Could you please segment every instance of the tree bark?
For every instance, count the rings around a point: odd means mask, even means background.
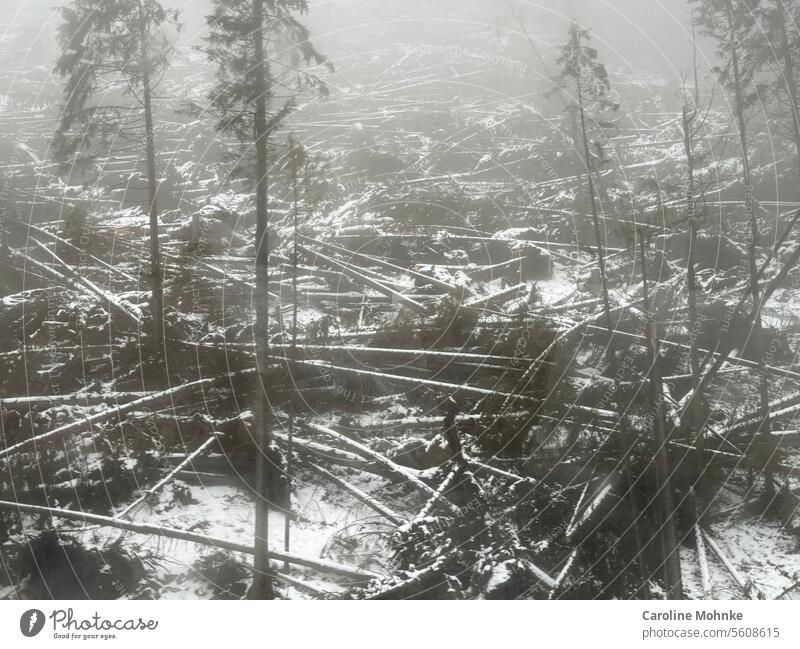
[[[254,134],[256,158],[256,247],[255,329],[258,371],[257,375],[255,416],[256,489],[254,581],[251,596],[257,599],[271,599],[274,595],[268,555],[269,549],[269,486],[273,468],[267,455],[271,441],[270,428],[270,407],[268,389],[270,382],[269,363],[269,257],[268,157],[268,140],[267,107],[268,75],[264,34],[264,0],[253,0],[253,16],[255,103]]]
[[[732,6],[730,0],[726,0],[726,10],[731,48],[731,61],[733,77],[734,103],[742,156],[745,209],[750,225],[750,239],[748,249],[748,261],[750,277],[750,291],[755,312],[751,337],[759,368],[759,392],[762,421],[756,434],[761,433],[763,446],[762,453],[764,463],[765,491],[768,498],[774,497],[775,490],[772,472],[769,466],[771,459],[769,451],[771,435],[770,428],[768,380],[763,353],[762,323],[760,309],[761,301],[757,263],[757,245],[759,234],[755,210],[747,141],[746,122],[739,53]]]
[[[682,120],[684,139],[684,146],[688,169],[687,206],[689,229],[689,238],[687,256],[687,295],[690,339],[690,367],[693,390],[689,407],[689,426],[694,435],[694,443],[700,451],[696,454],[697,462],[695,467],[697,485],[703,485],[704,457],[702,450],[704,446],[703,397],[697,390],[700,380],[700,363],[697,340],[700,333],[699,328],[695,258],[697,235],[697,203],[695,193],[695,164],[692,128],[700,107],[695,103],[693,108],[687,105],[683,107]]]
[[[654,431],[655,453],[654,461],[656,476],[656,500],[660,521],[660,532],[663,555],[663,564],[666,599],[683,599],[683,591],[678,536],[675,520],[675,510],[670,477],[671,471],[667,449],[666,420],[659,360],[660,344],[657,319],[650,316],[647,322],[648,347],[650,359],[650,382],[652,393],[652,404],[654,415]],[[640,241],[645,308],[646,312],[650,312],[644,241]]]
[[[152,332],[154,351],[158,357],[164,353],[163,308],[163,287],[160,248],[158,234],[158,206],[157,202],[158,186],[155,155],[154,126],[152,104],[151,73],[149,60],[147,54],[147,31],[143,9],[140,1],[139,5],[140,21],[140,61],[142,68],[142,83],[145,126],[146,159],[149,202],[148,206],[150,238],[150,273]]]

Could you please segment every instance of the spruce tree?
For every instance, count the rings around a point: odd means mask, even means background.
[[[156,0],[74,0],[61,9],[63,20],[57,37],[62,51],[54,71],[65,78],[65,99],[53,143],[56,159],[71,167],[84,168],[99,151],[112,152],[120,141],[144,142],[148,198],[147,211],[149,216],[152,341],[157,354],[161,352],[163,344],[163,278],[158,236],[158,177],[155,148],[153,94],[155,88],[169,65],[173,49],[170,33],[180,30],[177,11],[168,11]],[[118,94],[125,103],[109,102],[109,97],[116,99]]]
[[[771,499],[775,490],[771,467],[771,432],[769,404],[769,383],[763,351],[761,308],[763,304],[757,264],[760,234],[757,219],[748,136],[748,120],[760,100],[759,76],[763,60],[757,44],[760,38],[757,27],[761,3],[754,0],[691,0],[695,5],[697,22],[704,34],[715,40],[721,65],[715,69],[721,84],[729,94],[736,124],[740,148],[745,216],[749,225],[748,250],[749,287],[753,308],[753,320],[750,341],[759,365],[759,379],[760,421],[756,432],[761,433],[766,496]]]
[[[310,34],[299,18],[309,10],[307,0],[214,0],[211,13],[207,17],[209,33],[205,50],[209,58],[217,67],[217,84],[211,95],[210,111],[217,118],[216,129],[222,133],[235,136],[254,159],[252,179],[255,192],[256,212],[255,248],[256,252],[255,313],[255,339],[258,370],[257,376],[255,412],[256,484],[255,575],[251,596],[255,598],[272,598],[272,583],[268,558],[268,506],[279,469],[270,458],[276,455],[271,451],[269,386],[271,382],[269,344],[269,252],[270,248],[269,183],[270,139],[292,110],[299,94],[326,94],[324,82],[303,68],[328,63],[309,40]]]

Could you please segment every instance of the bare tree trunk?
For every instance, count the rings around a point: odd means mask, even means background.
[[[614,332],[607,281],[604,241],[601,237],[598,214],[592,162],[588,143],[582,86],[579,72],[576,88],[580,126],[589,192],[589,197],[597,248],[598,260],[600,270],[602,298],[607,330],[609,337],[608,350],[613,376],[615,392],[615,401],[619,418],[620,436],[625,457],[623,475],[626,482],[627,504],[634,522],[634,538],[636,546],[636,561],[642,583],[636,595],[647,598],[649,594],[645,564],[641,516],[634,490],[634,482],[631,470],[631,452],[635,441],[634,436],[629,434],[625,418],[625,406],[622,402],[617,360],[613,343]],[[572,28],[573,46],[577,49],[580,45],[577,24],[573,21]]]
[[[759,390],[762,421],[755,434],[761,433],[764,446],[764,456],[769,455],[768,449],[771,438],[769,411],[768,379],[763,354],[762,320],[759,308],[761,303],[757,263],[757,244],[759,236],[755,210],[747,141],[746,123],[739,53],[734,26],[733,10],[730,0],[726,0],[726,8],[731,46],[731,60],[733,76],[735,109],[742,156],[745,199],[745,211],[750,223],[750,239],[748,249],[748,256],[750,279],[750,290],[755,312],[751,337],[755,353],[758,357],[759,373]],[[765,457],[764,475],[765,479],[765,491],[768,498],[774,496],[775,490],[772,472],[769,466],[770,457]]]
[[[663,400],[663,388],[661,379],[659,358],[660,348],[659,323],[650,313],[645,247],[644,240],[640,238],[640,244],[645,311],[648,315],[647,328],[648,347],[650,359],[650,379],[654,417],[655,466],[657,489],[656,500],[659,513],[660,533],[663,556],[663,565],[666,599],[683,599],[683,592],[678,537],[675,521],[675,510],[670,478],[671,471],[667,449],[666,416]]]
[[[298,187],[297,170],[292,166],[293,212],[293,241],[292,264],[293,275],[292,280],[292,320],[291,359],[296,361],[297,355],[298,300],[298,198]],[[287,457],[286,471],[289,490],[287,510],[291,510],[291,491],[293,460],[293,449],[296,409],[296,392],[290,386],[291,392],[288,432]],[[284,538],[284,548],[287,553],[290,549],[290,537],[291,517],[287,515],[285,519]],[[291,365],[290,363],[290,383],[291,381]]]
[[[689,239],[687,257],[687,292],[690,342],[690,369],[692,377],[692,393],[689,414],[690,426],[694,434],[694,444],[697,448],[695,468],[696,468],[698,484],[702,484],[705,462],[704,445],[703,396],[697,389],[700,382],[700,362],[697,341],[700,332],[699,326],[695,261],[697,234],[697,201],[695,193],[695,164],[692,128],[700,107],[695,103],[695,107],[683,106],[682,123],[684,135],[684,145],[688,171],[687,204],[689,231]]]
[[[258,599],[271,599],[274,595],[268,555],[269,547],[269,489],[272,468],[268,454],[271,441],[270,428],[271,410],[267,391],[270,383],[269,368],[269,294],[268,175],[267,67],[264,37],[264,13],[263,0],[253,0],[253,12],[255,59],[255,108],[254,131],[256,158],[256,243],[255,330],[258,371],[257,375],[255,417],[256,487],[254,582],[251,597]]]
[[[601,290],[608,331],[611,338],[609,342],[609,353],[613,356],[614,349],[612,344],[614,328],[610,313],[610,304],[608,292],[605,258],[604,242],[601,236],[596,201],[596,194],[591,157],[588,144],[582,85],[579,77],[576,84],[576,90],[578,102],[579,118],[580,123],[588,182],[590,204],[596,240],[597,250],[601,279]],[[575,48],[580,48],[577,25],[573,22],[572,31],[573,44]]]
[[[148,210],[149,218],[150,253],[150,276],[152,328],[154,351],[159,356],[163,351],[164,336],[163,325],[163,290],[161,260],[158,233],[158,207],[157,203],[158,185],[155,156],[154,127],[152,104],[151,73],[147,50],[147,33],[144,14],[140,2],[139,6],[140,22],[140,61],[142,68],[143,102],[145,122],[146,160],[149,200]]]

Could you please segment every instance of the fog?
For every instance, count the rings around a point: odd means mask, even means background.
[[[498,41],[513,48],[535,68],[539,68],[538,58],[521,32],[518,15],[544,61],[551,61],[555,48],[563,38],[572,16],[592,31],[595,45],[610,69],[636,75],[659,75],[674,84],[691,69],[692,50],[687,3],[683,0],[546,0],[538,2],[518,0],[377,0],[367,3],[357,0],[320,0],[312,3],[307,20],[315,40],[334,62],[364,48],[385,48],[401,43],[418,42],[457,46],[461,36],[480,30],[496,33]],[[48,0],[1,0],[0,5],[0,41],[7,45],[17,27],[24,25],[30,28],[29,48],[24,51],[3,45],[0,54],[7,62],[23,57],[28,65],[50,65],[56,54],[54,39],[58,4]],[[181,43],[187,46],[200,44],[204,30],[204,17],[209,5],[208,0],[183,0],[164,4],[181,10],[185,28]],[[705,70],[710,69],[712,56],[708,47],[700,43],[700,61]]]

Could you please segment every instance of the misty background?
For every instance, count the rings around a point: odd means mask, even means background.
[[[415,43],[433,47],[470,47],[470,38],[493,34],[499,52],[525,66],[531,78],[543,78],[553,73],[541,63],[552,64],[558,44],[564,40],[570,20],[574,17],[593,34],[594,44],[611,73],[655,81],[677,89],[683,77],[691,77],[692,43],[686,0],[549,0],[542,2],[528,2],[521,0],[377,0],[367,3],[357,0],[312,0],[308,21],[315,44],[341,69],[346,69],[348,57],[368,51],[383,51]],[[15,79],[15,72],[41,66],[41,83],[59,84],[50,74],[58,52],[55,40],[59,4],[48,0],[1,0],[0,5],[0,57],[3,74],[1,92],[6,92]],[[209,3],[205,0],[167,2],[167,6],[181,9],[185,29],[180,41],[181,47],[188,48],[201,44]],[[707,76],[714,63],[712,49],[702,41],[698,43],[700,72]],[[537,51],[533,50],[516,16],[520,17]],[[359,84],[357,75],[348,77],[353,84]]]

